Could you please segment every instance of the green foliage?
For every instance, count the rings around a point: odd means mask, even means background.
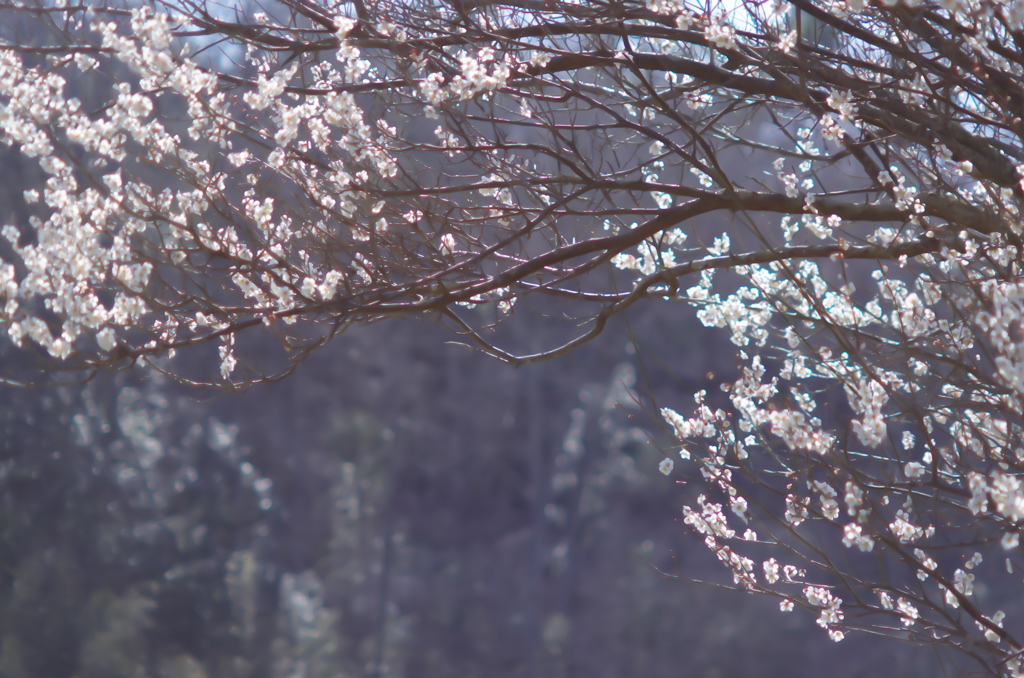
[[[150,614],[155,606],[154,602],[133,589],[119,596],[105,589],[93,595],[87,609],[83,611],[83,631],[79,664],[79,678],[147,678],[147,643],[146,632],[151,626]]]

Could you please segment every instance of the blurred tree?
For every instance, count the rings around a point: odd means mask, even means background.
[[[0,623],[5,631],[0,651],[0,674],[14,678],[29,676],[150,676],[158,663],[169,661],[183,671],[190,662],[204,661],[221,675],[241,675],[224,671],[218,657],[225,654],[260,658],[258,630],[241,633],[232,624],[226,577],[236,545],[247,543],[257,550],[264,544],[270,484],[244,458],[231,429],[166,394],[158,378],[139,386],[97,381],[83,388],[62,387],[38,392],[39,398],[26,400],[23,392],[6,388],[0,391],[4,404],[0,529],[7,580],[0,594]],[[250,592],[255,610],[268,605],[265,584]]]

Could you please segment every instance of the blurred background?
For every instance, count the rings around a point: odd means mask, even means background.
[[[650,415],[663,400],[684,410],[715,370],[728,375],[731,352],[678,308],[677,318],[651,307],[621,320],[603,338],[562,359],[515,369],[450,342],[452,334],[428,321],[399,321],[354,330],[311,358],[286,380],[239,393],[187,389],[150,370],[98,376],[86,384],[32,389],[0,388],[2,439],[0,478],[0,674],[5,678],[185,678],[470,677],[895,676],[935,675],[936,660],[923,649],[856,635],[836,645],[803,612],[781,613],[773,602],[686,581],[730,582],[731,577],[679,521],[681,503],[695,489],[658,473],[659,460],[671,452],[668,434]],[[526,342],[544,334],[547,320],[524,309],[515,326]],[[25,359],[5,349],[5,360]]]

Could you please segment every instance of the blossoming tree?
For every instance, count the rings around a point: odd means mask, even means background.
[[[682,466],[667,457],[661,469],[702,486],[685,519],[732,572],[736,586],[814,611],[833,640],[859,629],[959,648],[988,673],[1020,675],[1024,606],[977,592],[999,590],[1024,566],[1017,544],[1024,507],[1024,282],[1020,274],[1024,157],[1024,3],[1020,0],[748,0],[732,4],[689,0],[359,0],[343,3],[283,0],[280,4],[229,8],[200,2],[4,4],[0,17],[0,128],[4,142],[37,161],[46,181],[23,196],[31,219],[6,225],[0,321],[10,341],[75,369],[115,368],[207,344],[217,346],[222,380],[240,384],[274,376],[239,354],[236,339],[260,331],[280,337],[289,366],[348,327],[397,315],[434,314],[483,350],[512,363],[556,356],[600,334],[608,318],[643,300],[689,304],[704,325],[729,330],[740,375],[715,394],[697,393],[694,413],[662,412],[678,438]],[[534,355],[515,355],[494,343],[489,328],[526,296],[548,296],[573,305],[580,334]],[[98,106],[72,91],[86,77]],[[483,303],[496,309],[489,319],[466,308]]]

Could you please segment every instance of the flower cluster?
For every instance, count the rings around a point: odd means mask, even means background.
[[[598,335],[609,317],[645,300],[682,309],[736,352],[726,382],[697,392],[692,410],[661,409],[679,455],[660,460],[661,472],[701,486],[684,520],[731,573],[734,586],[779,598],[782,609],[814,609],[833,640],[858,629],[904,628],[908,639],[967,647],[993,672],[1020,673],[1013,617],[985,607],[982,587],[1005,586],[973,552],[991,546],[1015,572],[1024,506],[1024,218],[1024,167],[1020,123],[1023,3],[991,0],[853,0],[817,3],[814,31],[783,3],[740,2],[727,15],[689,0],[651,0],[614,18],[572,2],[451,4],[381,2],[337,18],[286,0],[293,21],[221,21],[199,5],[147,8],[56,6],[39,15],[6,6],[14,19],[66,26],[64,48],[0,44],[0,139],[36,166],[40,177],[4,216],[0,324],[11,343],[73,368],[122,367],[209,343],[209,381],[257,381],[238,333],[261,331],[280,340],[292,363],[350,326],[405,314],[431,314],[492,355],[516,363],[564,352]],[[491,343],[526,293],[578,305],[579,336],[563,345],[523,357]]]

